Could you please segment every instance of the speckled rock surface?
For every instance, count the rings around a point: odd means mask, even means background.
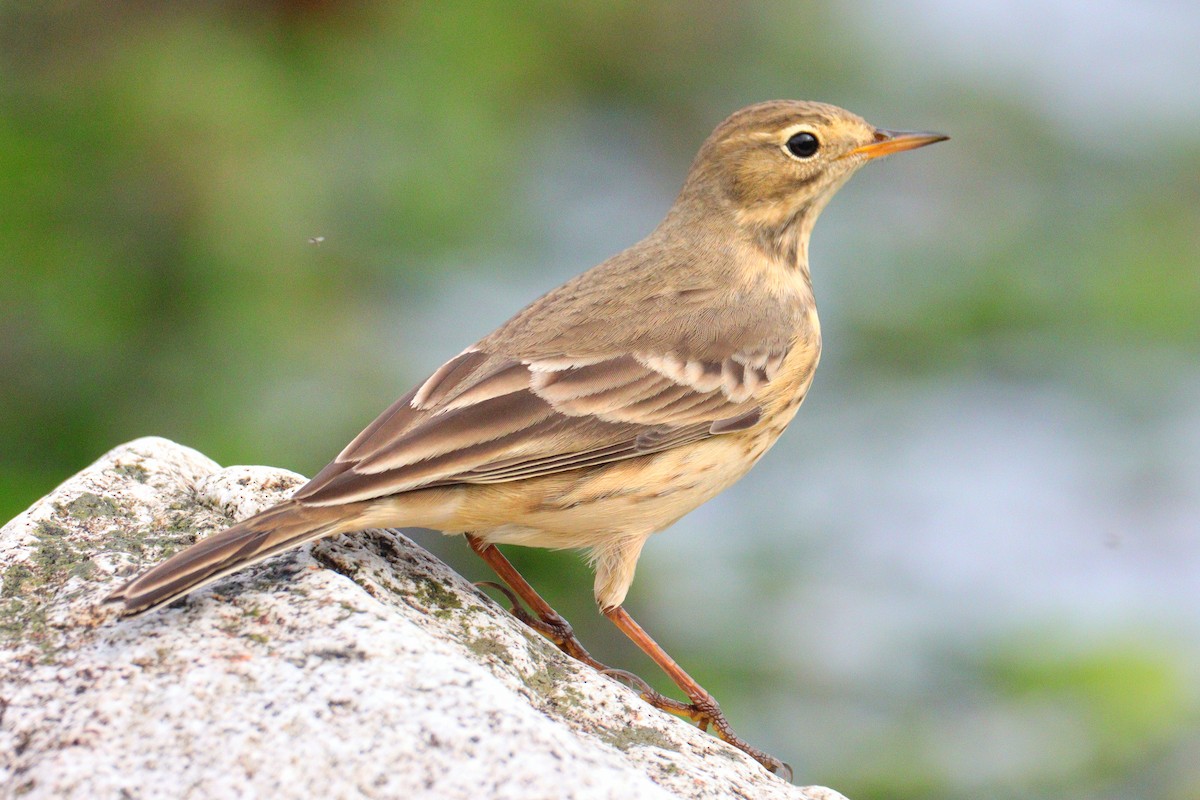
[[[302,478],[292,473],[260,467],[221,468],[202,454],[165,440],[147,437],[115,449],[0,529],[0,796],[30,798],[541,798],[841,798],[829,789],[789,787],[740,753],[677,719],[648,707],[629,690],[573,662],[408,539],[394,532],[372,531],[325,541],[259,564],[201,591],[181,605],[122,621],[99,600],[134,571],[284,497]]]

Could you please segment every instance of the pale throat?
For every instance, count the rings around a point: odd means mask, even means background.
[[[818,217],[840,187],[846,183],[853,171],[847,171],[824,186],[818,194],[796,199],[796,210],[784,224],[785,228],[782,235],[795,243],[795,267],[808,276],[809,268],[808,253],[810,240]]]
[[[798,186],[795,192],[771,202],[753,205],[737,210],[738,223],[753,236],[760,248],[783,265],[807,276],[809,272],[809,243],[817,218],[836,192],[850,177],[854,170],[850,169],[837,174],[825,174],[816,185]]]
[[[809,240],[818,215],[825,203],[819,198],[809,198],[801,205],[795,207],[747,210],[739,213],[739,222],[756,249],[779,270],[808,278],[809,272]]]

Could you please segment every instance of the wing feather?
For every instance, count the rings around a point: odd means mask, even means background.
[[[763,413],[758,399],[786,354],[762,348],[712,360],[683,357],[674,353],[521,360],[471,349],[446,363],[419,387],[395,403],[294,497],[306,503],[323,505],[370,499],[424,487],[513,481],[595,466],[673,448],[756,425]]]

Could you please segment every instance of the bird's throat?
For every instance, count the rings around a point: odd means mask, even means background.
[[[784,269],[808,274],[808,244],[819,209],[814,209],[812,202],[803,205],[784,217],[770,220],[762,219],[748,225],[752,243],[764,256]]]

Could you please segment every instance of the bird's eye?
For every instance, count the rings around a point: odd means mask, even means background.
[[[790,154],[800,159],[806,159],[810,158],[816,154],[820,146],[819,141],[815,135],[809,132],[798,132],[790,137],[787,141],[785,147]]]

